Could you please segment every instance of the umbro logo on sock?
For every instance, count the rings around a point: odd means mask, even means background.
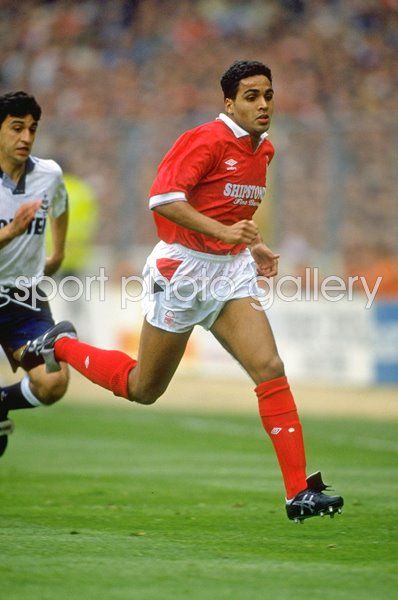
[[[271,435],[278,435],[282,430],[282,428],[280,427],[275,427],[270,431]]]

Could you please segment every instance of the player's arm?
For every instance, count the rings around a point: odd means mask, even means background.
[[[51,229],[52,249],[51,255],[46,258],[45,267],[44,271],[45,275],[53,275],[60,267],[65,255],[65,249],[68,221],[68,208],[62,214],[57,217],[53,217],[49,216],[49,220]]]
[[[187,132],[181,136],[165,156],[160,165],[153,185],[150,192],[150,208],[167,219],[183,227],[220,240],[229,244],[245,244],[250,245],[258,233],[257,225],[252,220],[243,220],[230,226],[224,224],[196,210],[187,200],[190,191],[213,169],[220,159],[222,146],[210,136],[208,131],[198,128]]]
[[[258,274],[267,277],[272,277],[277,275],[278,271],[278,260],[280,255],[274,253],[263,241],[259,234],[251,244],[250,249],[251,253],[256,263],[257,270]]]
[[[216,220],[201,213],[186,201],[175,201],[153,207],[154,211],[173,222],[181,226],[218,239],[226,243],[233,244],[244,243],[248,245],[252,244],[258,235],[258,227],[252,220],[242,220],[230,226],[223,224]]]
[[[23,234],[28,228],[41,204],[41,200],[35,200],[24,203],[17,209],[13,220],[8,224],[0,229],[0,249],[8,244],[15,238]]]

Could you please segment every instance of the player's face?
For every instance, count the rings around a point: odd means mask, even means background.
[[[237,94],[235,99],[225,99],[225,108],[227,113],[236,123],[250,134],[253,138],[258,139],[265,132],[269,129],[273,111],[273,96],[274,94],[271,83],[268,78],[263,75],[256,75],[241,80],[238,89]]]
[[[38,124],[30,114],[23,117],[8,115],[1,125],[0,130],[0,158],[1,164],[9,164],[18,165],[24,163],[28,158],[32,148],[35,137]]]

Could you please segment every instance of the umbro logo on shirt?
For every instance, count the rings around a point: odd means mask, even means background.
[[[237,161],[231,158],[231,159],[225,161],[225,163],[227,166],[227,170],[236,170],[237,167],[235,166],[237,163]]]

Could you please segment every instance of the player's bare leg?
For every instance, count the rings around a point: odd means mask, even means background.
[[[265,381],[284,376],[284,366],[279,356],[273,333],[265,314],[256,301],[249,297],[245,298],[232,300],[226,304],[218,318],[212,327],[211,332],[226,349],[243,366],[256,385]]]
[[[252,298],[235,299],[227,303],[211,330],[220,343],[231,353],[246,370],[255,383],[262,423],[272,442],[279,462],[285,485],[287,498],[286,507],[288,518],[300,522],[312,516],[328,514],[332,517],[336,512],[340,512],[344,500],[339,496],[327,496],[322,492],[328,487],[323,483],[320,473],[306,477],[306,464],[304,444],[301,425],[294,400],[284,370],[283,364],[279,356],[273,334],[266,315]]]
[[[28,374],[30,382],[30,388],[35,397],[44,405],[50,405],[56,402],[62,398],[66,392],[69,382],[69,371],[68,367],[65,363],[61,363],[61,370],[55,373],[48,373],[44,365],[40,365],[29,371]]]
[[[118,350],[104,350],[78,340],[73,325],[66,320],[54,326],[36,340],[29,342],[21,357],[21,365],[32,368],[45,361],[47,372],[59,371],[61,362],[66,362],[94,383],[112,391],[116,395],[143,404],[152,404],[166,389],[182,357],[191,332],[177,333],[169,332],[155,327],[144,321],[137,360]]]
[[[129,372],[128,387],[128,396],[130,400],[144,404],[151,404],[165,392],[183,356],[191,331],[182,333],[169,332],[153,326],[145,320],[141,332],[137,366]]]

